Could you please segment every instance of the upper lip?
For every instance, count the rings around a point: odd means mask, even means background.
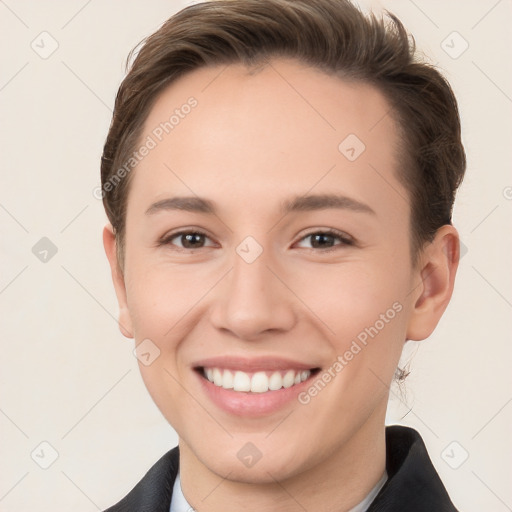
[[[282,370],[308,370],[319,367],[316,365],[280,357],[271,357],[271,356],[247,358],[246,357],[222,356],[204,359],[196,362],[192,365],[195,368],[218,368],[234,370],[239,370],[247,372]]]

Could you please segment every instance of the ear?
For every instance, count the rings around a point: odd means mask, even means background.
[[[413,304],[407,331],[407,340],[422,340],[428,337],[434,331],[451,298],[453,290],[455,277],[460,257],[460,242],[457,230],[452,225],[444,225],[437,232],[434,240],[423,249],[418,268],[417,285],[413,293],[415,300]]]
[[[126,290],[123,272],[119,265],[116,248],[117,244],[115,235],[111,224],[107,224],[104,228],[103,233],[103,244],[111,269],[111,274],[120,310],[118,323],[121,333],[128,338],[133,338],[133,332],[131,319],[128,308]]]

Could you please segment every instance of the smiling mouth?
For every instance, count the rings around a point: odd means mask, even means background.
[[[216,367],[199,367],[195,369],[201,376],[217,387],[238,392],[264,393],[292,387],[301,383],[307,380],[320,371],[320,368],[312,368],[308,370],[294,370],[294,369],[275,371],[268,371],[246,372],[238,370],[223,369]]]

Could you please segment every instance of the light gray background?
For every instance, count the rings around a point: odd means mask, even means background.
[[[1,239],[0,306],[2,311],[1,340],[0,435],[2,440],[0,511],[100,510],[122,498],[163,453],[177,443],[177,436],[151,401],[139,374],[131,340],[123,338],[116,327],[117,306],[100,235],[106,219],[101,202],[92,195],[99,182],[99,162],[117,88],[124,75],[124,62],[129,50],[175,12],[191,2],[172,0],[131,1],[93,0],[52,1],[0,0],[1,62],[0,91],[1,113],[1,170],[0,207]],[[512,82],[511,0],[461,1],[392,0],[360,3],[378,11],[384,7],[399,15],[426,54],[444,71],[459,98],[468,163],[467,177],[457,199],[454,219],[468,252],[462,258],[453,300],[432,338],[412,346],[412,373],[406,382],[407,404],[401,403],[397,389],[392,391],[388,420],[412,426],[421,432],[434,464],[461,512],[512,511],[511,437],[512,411],[510,320],[512,303],[511,240],[512,177],[510,173]],[[55,256],[31,248],[45,236],[59,249]],[[58,43],[55,53],[46,55]]]

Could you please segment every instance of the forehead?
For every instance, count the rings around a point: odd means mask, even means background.
[[[239,198],[248,208],[251,195],[268,198],[289,193],[304,193],[313,187],[323,190],[342,187],[344,192],[358,199],[373,200],[372,195],[380,195],[396,204],[398,198],[407,196],[396,177],[398,138],[396,126],[390,114],[390,106],[383,95],[371,85],[332,76],[292,60],[275,59],[255,70],[239,64],[200,68],[180,78],[161,93],[146,120],[140,143],[150,142],[151,148],[137,166],[131,186],[155,201],[169,194],[170,189],[181,193],[211,196],[217,193],[225,198]]]

